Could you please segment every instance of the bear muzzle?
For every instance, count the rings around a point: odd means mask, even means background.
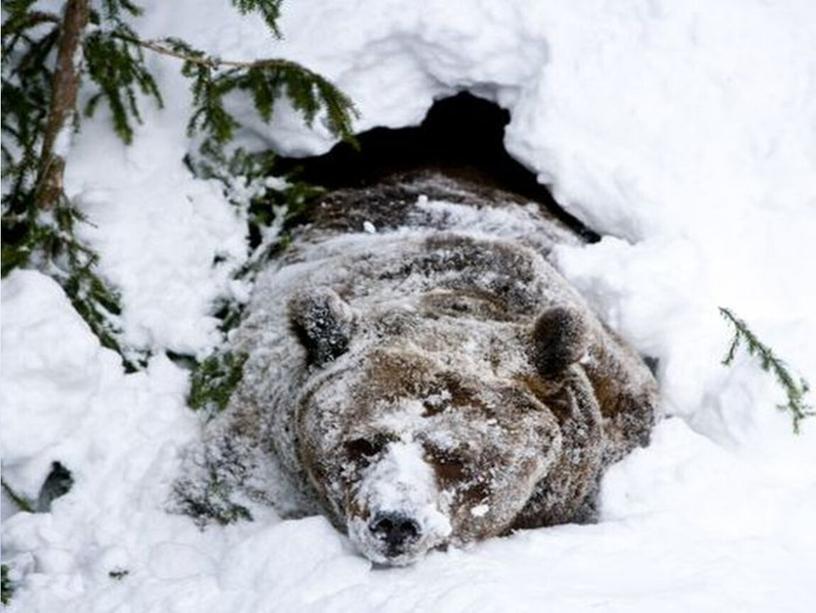
[[[432,469],[423,458],[421,445],[414,443],[396,442],[388,445],[380,459],[368,467],[348,503],[346,510],[348,534],[359,551],[373,562],[396,566],[409,564],[430,550],[444,543],[451,532],[450,520],[446,513],[445,497],[439,491]]]
[[[355,517],[349,518],[348,531],[351,541],[360,552],[372,562],[389,566],[403,566],[411,564],[430,550],[445,544],[449,530],[439,530],[438,522],[429,522],[427,517],[423,518],[421,513],[413,514],[409,511],[379,511],[373,513],[366,519]]]

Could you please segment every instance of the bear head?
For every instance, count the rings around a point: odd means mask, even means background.
[[[581,312],[556,306],[524,321],[499,321],[490,298],[453,291],[433,291],[414,302],[367,308],[364,320],[331,288],[313,288],[290,301],[290,323],[304,350],[308,373],[295,410],[295,435],[302,469],[331,518],[362,553],[377,564],[407,565],[431,549],[471,542],[506,533],[561,456],[563,439],[560,422],[541,389],[563,385],[564,374],[588,352],[587,326]]]

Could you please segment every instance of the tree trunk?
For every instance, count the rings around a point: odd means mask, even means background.
[[[80,82],[79,65],[79,56],[83,33],[88,22],[89,14],[88,0],[67,0],[61,25],[57,59],[53,78],[50,107],[46,127],[44,133],[40,161],[40,168],[35,196],[37,206],[42,209],[51,209],[62,196],[65,161],[57,146],[59,137],[75,110],[77,94]]]

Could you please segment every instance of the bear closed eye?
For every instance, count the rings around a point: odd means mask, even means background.
[[[579,244],[581,240],[548,216],[506,194],[484,190],[440,176],[423,176],[390,183],[387,194],[402,193],[394,202],[395,219],[407,220],[405,227],[369,234],[337,222],[322,226],[319,206],[312,223],[295,234],[291,249],[260,274],[243,322],[232,340],[233,348],[247,355],[243,379],[225,411],[208,424],[203,458],[178,490],[190,499],[217,491],[226,499],[273,505],[285,516],[322,512],[372,561],[392,565],[410,564],[429,550],[496,537],[515,529],[593,520],[599,481],[605,468],[648,439],[656,416],[657,386],[652,374],[635,351],[597,319],[580,296],[546,259],[556,243]],[[365,218],[367,203],[378,201],[377,187],[337,192],[331,198],[352,210],[354,219]],[[205,486],[214,477],[218,488]]]

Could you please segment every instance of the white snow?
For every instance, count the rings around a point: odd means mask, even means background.
[[[659,375],[668,419],[657,427],[653,444],[614,467],[605,479],[603,520],[594,526],[565,526],[516,534],[460,551],[437,552],[409,569],[373,570],[321,516],[281,523],[271,512],[254,521],[200,532],[190,521],[162,510],[181,446],[200,435],[198,422],[185,407],[186,374],[160,355],[145,372],[125,376],[115,355],[101,347],[54,283],[36,272],[15,272],[2,283],[2,480],[32,498],[55,459],[69,466],[77,483],[48,513],[10,515],[4,495],[2,546],[17,586],[9,611],[453,611],[812,611],[816,602],[811,583],[816,564],[816,426],[805,421],[801,436],[793,436],[788,417],[774,408],[783,397],[768,375],[744,355],[729,370],[720,364],[730,333],[715,307],[730,306],[803,375],[816,383],[816,295],[811,272],[816,253],[816,6],[809,0],[626,0],[494,1],[290,0],[283,3],[283,41],[272,39],[259,17],[240,18],[226,0],[146,0],[137,28],[144,36],[181,36],[217,55],[236,59],[284,54],[330,77],[354,99],[363,114],[357,128],[417,125],[434,99],[464,89],[495,101],[512,113],[505,140],[508,151],[552,186],[559,203],[607,237],[591,247],[561,247],[559,265],[611,325],[660,362]],[[85,234],[102,256],[101,270],[123,293],[126,337],[143,348],[203,354],[218,341],[211,301],[231,291],[229,272],[247,256],[243,221],[212,183],[191,178],[180,160],[190,147],[184,133],[189,95],[171,60],[153,58],[167,103],[162,112],[144,104],[145,121],[129,148],[114,140],[104,115],[85,121],[68,157],[67,189],[96,225]],[[290,154],[320,154],[333,144],[324,125],[307,130],[290,107],[280,104],[272,127],[253,122],[254,137]],[[107,573],[128,570],[120,580]]]
[[[482,517],[488,513],[490,509],[489,505],[483,504],[475,506],[470,510],[471,515],[475,517]]]
[[[219,182],[194,179],[182,161],[189,147],[185,137],[184,105],[189,103],[188,94],[179,76],[170,73],[163,78],[165,90],[178,94],[168,98],[165,110],[158,110],[152,101],[142,102],[146,125],[138,127],[133,145],[125,146],[114,135],[103,112],[94,121],[85,121],[69,160],[66,176],[66,190],[92,220],[93,226],[82,226],[82,235],[92,243],[101,257],[100,272],[121,291],[124,309],[123,320],[126,343],[140,349],[158,351],[168,349],[183,354],[204,354],[219,342],[218,321],[211,315],[215,298],[244,294],[243,288],[229,277],[247,257],[246,221],[236,208],[228,205]],[[221,262],[213,266],[216,256]]]

